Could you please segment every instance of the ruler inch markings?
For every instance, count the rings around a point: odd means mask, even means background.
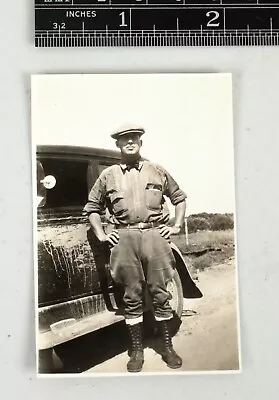
[[[161,4],[154,4],[152,0],[136,0],[132,3],[122,4],[115,0],[101,0],[96,4],[84,4],[76,0],[56,6],[55,3],[39,4],[39,0],[35,1],[35,46],[40,47],[66,47],[123,46],[219,46],[278,45],[279,23],[279,4],[266,3],[256,0],[252,3],[245,1],[238,3],[219,0],[217,4],[203,4],[193,3],[189,5],[186,0],[174,0]],[[129,10],[123,16],[123,30],[119,23],[117,11]],[[65,17],[65,12],[71,10],[78,14]],[[90,19],[88,12],[96,11],[96,15]],[[79,16],[80,26],[76,23]],[[148,18],[143,17],[148,13]],[[61,25],[66,23],[66,28]],[[56,29],[51,28],[56,24]],[[114,29],[119,25],[120,29]]]

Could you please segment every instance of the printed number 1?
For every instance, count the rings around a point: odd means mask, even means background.
[[[118,26],[122,27],[126,27],[128,26],[125,22],[125,13],[124,11],[120,13],[119,16],[121,16],[121,24]]]

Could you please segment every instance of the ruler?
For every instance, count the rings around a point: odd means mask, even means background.
[[[35,47],[80,47],[123,46],[279,46],[279,0],[164,0],[35,0]]]

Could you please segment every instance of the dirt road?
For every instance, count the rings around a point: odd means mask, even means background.
[[[188,312],[182,318],[182,323],[179,332],[173,339],[174,347],[183,359],[183,365],[181,369],[177,370],[172,370],[167,367],[161,359],[161,356],[154,350],[154,346],[150,345],[145,348],[145,362],[143,368],[143,372],[159,372],[200,371],[225,370],[238,370],[238,349],[237,326],[235,271],[234,261],[232,260],[224,264],[212,268],[200,273],[198,285],[205,296],[201,299],[185,301],[184,310],[195,310],[192,316],[187,316]],[[85,374],[91,373],[106,372],[113,373],[118,372],[126,372],[126,364],[128,359],[127,352],[125,351],[121,353],[112,356],[101,363],[86,370]],[[112,337],[110,340],[117,340]]]

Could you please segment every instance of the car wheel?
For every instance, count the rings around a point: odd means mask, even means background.
[[[183,308],[183,292],[182,285],[179,274],[177,270],[175,270],[174,275],[172,279],[167,285],[167,289],[170,295],[170,304],[175,314],[180,318],[182,314]]]
[[[39,350],[38,355],[38,361],[39,359],[38,365],[39,369],[38,373],[51,373],[58,372],[63,369],[63,364],[61,360],[57,354],[54,348],[48,348],[50,349]]]

